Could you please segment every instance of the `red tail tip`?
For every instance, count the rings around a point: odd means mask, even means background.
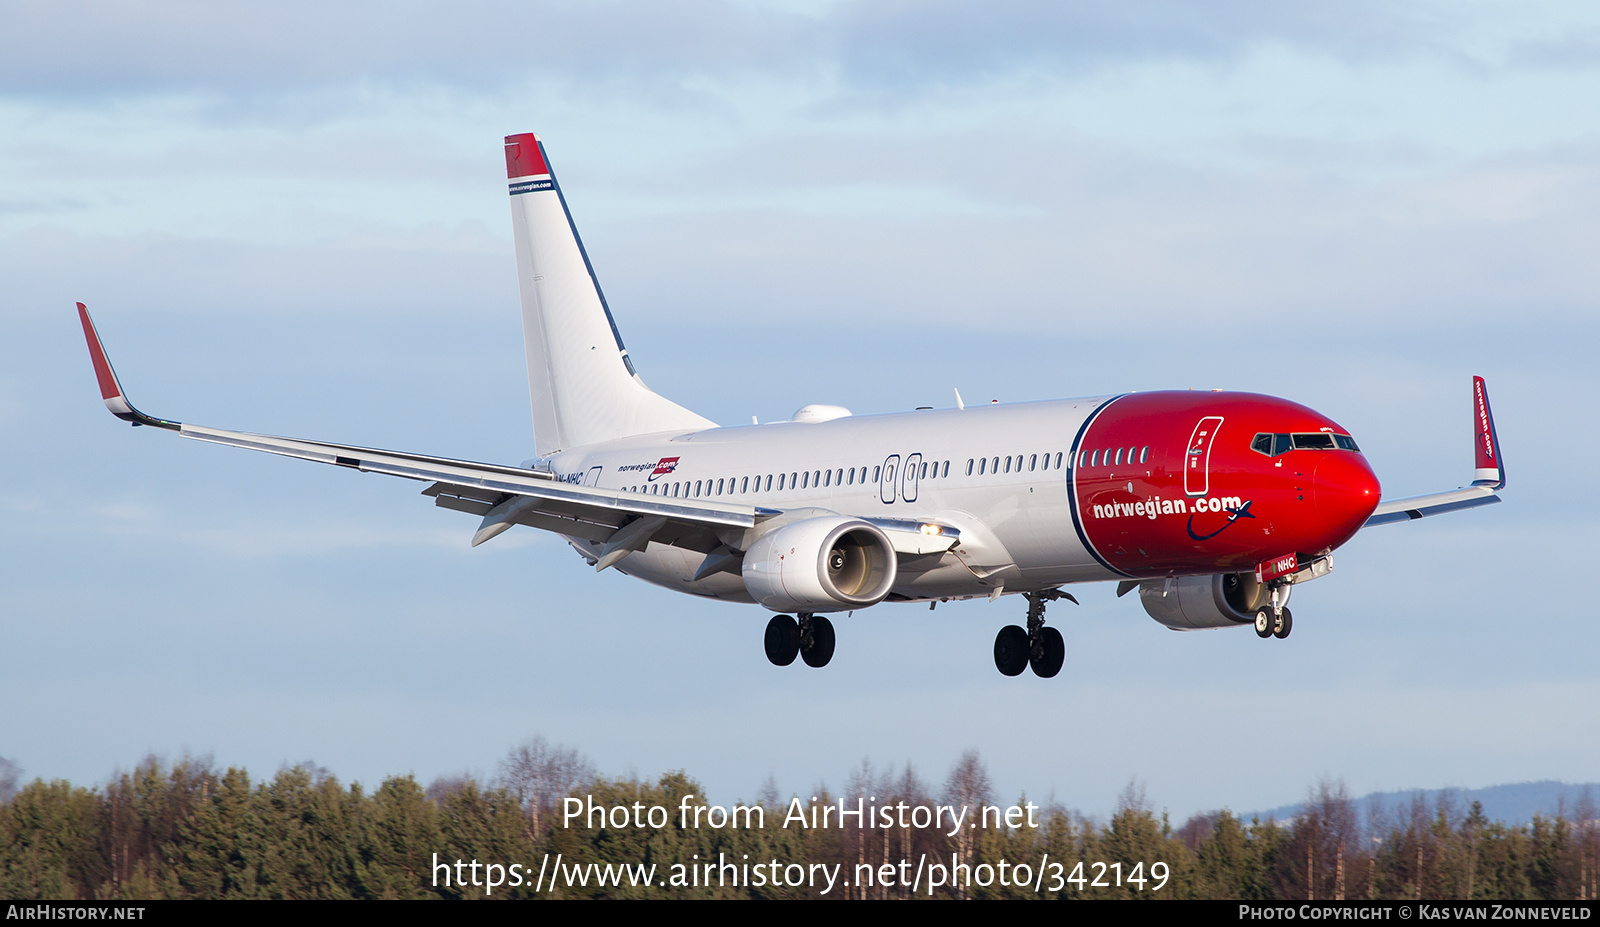
[[[550,172],[540,142],[533,133],[525,133],[505,137],[505,152],[508,178],[549,174]]]

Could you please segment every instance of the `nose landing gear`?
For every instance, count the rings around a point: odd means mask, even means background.
[[[995,640],[994,657],[997,669],[1006,676],[1020,675],[1025,668],[1031,667],[1036,675],[1042,678],[1049,678],[1058,674],[1064,663],[1065,651],[1064,639],[1058,630],[1044,625],[1045,606],[1048,601],[1064,598],[1077,604],[1077,599],[1054,588],[1023,594],[1028,601],[1027,628],[1009,625],[1001,629]]]
[[[1282,587],[1274,587],[1269,603],[1257,609],[1254,615],[1253,624],[1258,637],[1265,639],[1272,637],[1285,640],[1290,634],[1292,629],[1292,614],[1286,605],[1280,604],[1288,598]]]

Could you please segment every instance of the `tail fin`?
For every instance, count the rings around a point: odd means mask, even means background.
[[[535,451],[542,456],[564,449],[638,434],[715,427],[714,423],[649,390],[635,372],[539,140],[532,133],[506,137],[505,146],[535,436]]]

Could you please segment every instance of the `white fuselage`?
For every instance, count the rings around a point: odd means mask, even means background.
[[[733,502],[784,511],[785,519],[827,513],[867,518],[937,521],[960,529],[961,544],[956,551],[902,560],[890,601],[987,596],[999,589],[1022,591],[1079,582],[1120,578],[1092,557],[1074,526],[1069,484],[1075,444],[1089,418],[1109,397],[844,417],[816,423],[785,422],[633,437],[561,452],[548,459],[559,478],[590,486],[663,496]],[[680,591],[748,603],[751,599],[740,577],[726,573],[690,581],[704,555],[654,543],[620,562],[622,572]],[[596,542],[568,538],[578,551],[593,560],[600,548]]]

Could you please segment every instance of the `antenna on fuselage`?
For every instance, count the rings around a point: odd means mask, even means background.
[[[953,388],[956,404],[958,410],[964,410],[965,406],[958,388]]]

